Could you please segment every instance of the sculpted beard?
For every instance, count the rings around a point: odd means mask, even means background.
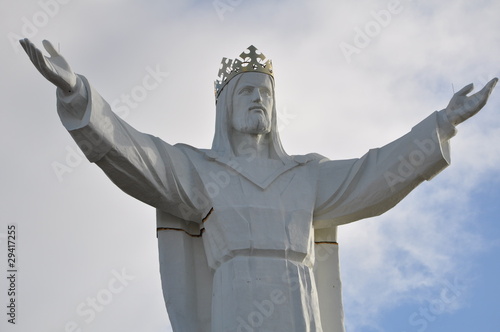
[[[260,111],[251,111],[244,117],[239,117],[233,120],[233,126],[237,131],[248,134],[266,134],[270,132],[271,128],[271,123],[268,115]]]

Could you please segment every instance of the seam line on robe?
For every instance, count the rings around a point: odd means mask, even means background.
[[[214,208],[212,207],[205,217],[202,219],[202,223],[203,223],[208,219],[212,212],[213,212]]]
[[[192,234],[182,229],[176,228],[159,227],[158,229],[157,227],[157,238],[158,236],[158,232],[161,231],[168,230],[181,231],[192,237],[202,237],[203,233],[205,229],[201,229],[199,234]]]

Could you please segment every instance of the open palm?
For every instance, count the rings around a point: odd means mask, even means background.
[[[77,81],[77,77],[65,59],[58,53],[50,42],[46,40],[43,41],[43,46],[50,55],[50,57],[47,57],[42,54],[41,50],[36,47],[29,39],[26,38],[19,41],[28,55],[30,59],[39,72],[49,81],[64,91],[69,92],[73,91]]]
[[[485,105],[492,90],[499,79],[495,78],[487,83],[480,91],[472,95],[468,96],[466,95],[473,90],[474,87],[472,83],[466,86],[456,93],[454,95],[446,108],[446,114],[452,124],[456,125],[466,120],[478,112]]]

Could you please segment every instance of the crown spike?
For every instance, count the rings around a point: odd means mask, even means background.
[[[245,51],[240,54],[239,58],[232,59],[224,58],[222,60],[217,79],[214,83],[216,100],[217,99],[221,91],[229,81],[240,73],[249,72],[258,72],[267,74],[273,77],[273,69],[271,60],[266,60],[266,56],[251,44]]]

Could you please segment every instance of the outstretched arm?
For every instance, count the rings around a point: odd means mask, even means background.
[[[481,110],[481,109],[486,103],[490,94],[497,82],[499,78],[494,78],[485,85],[482,90],[470,96],[466,95],[473,90],[474,87],[472,83],[466,86],[456,93],[454,94],[445,110],[446,115],[448,119],[453,125],[457,125],[471,117]]]
[[[486,84],[484,88],[470,96],[466,95],[474,89],[472,84],[466,86],[456,93],[452,98],[448,106],[442,111],[434,113],[414,127],[411,132],[379,149],[373,149],[360,159],[343,161],[325,161],[320,163],[320,176],[317,205],[315,211],[315,228],[325,228],[338,225],[381,214],[394,206],[412,190],[423,181],[432,178],[449,164],[450,160],[448,140],[454,133],[454,126],[466,120],[475,114],[485,105],[492,90],[498,80],[495,78]]]
[[[163,211],[195,222],[199,221],[208,213],[209,207],[199,206],[197,196],[202,187],[197,177],[191,175],[191,162],[182,150],[168,144],[155,137],[139,132],[113,113],[108,103],[93,89],[85,78],[74,73],[68,63],[54,48],[50,42],[44,40],[43,45],[51,57],[47,57],[27,39],[23,39],[20,43],[39,72],[48,80],[58,87],[58,112],[63,124],[89,160],[96,163],[116,185],[128,194]]]

